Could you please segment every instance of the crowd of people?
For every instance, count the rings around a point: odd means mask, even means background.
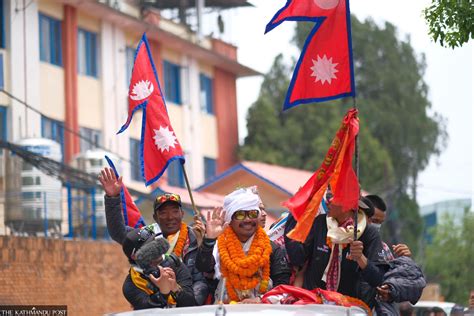
[[[374,194],[359,198],[359,210],[346,210],[327,199],[328,213],[321,212],[315,219],[311,230],[304,244],[293,240],[286,236],[296,225],[296,221],[290,213],[285,220],[283,242],[277,242],[270,239],[268,232],[264,230],[266,217],[265,207],[255,187],[238,189],[225,196],[223,206],[208,211],[205,221],[197,218],[191,226],[183,222],[184,213],[179,194],[167,193],[156,197],[153,207],[154,224],[135,229],[125,225],[122,213],[120,194],[121,184],[110,168],[104,168],[99,178],[105,192],[105,205],[107,225],[111,238],[121,245],[130,263],[130,270],[123,283],[123,294],[134,309],[180,307],[219,303],[259,304],[266,292],[280,285],[293,285],[308,290],[320,289],[334,291],[361,300],[378,315],[399,315],[397,303],[409,301],[413,304],[418,301],[426,284],[421,270],[411,258],[410,248],[403,244],[390,247],[382,242],[379,230],[385,219],[387,208],[382,198]],[[357,226],[357,238],[354,238],[354,226]]]

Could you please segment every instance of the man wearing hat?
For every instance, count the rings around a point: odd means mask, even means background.
[[[128,232],[123,243],[123,250],[132,265],[126,278],[123,285],[123,293],[128,302],[132,305],[135,310],[150,308],[157,308],[191,306],[196,305],[193,292],[191,275],[180,259],[173,254],[168,255],[169,245],[168,241],[160,236],[156,237],[149,227],[140,229],[135,229]]]
[[[271,242],[264,230],[259,224],[259,206],[261,202],[259,196],[249,188],[242,188],[235,191],[225,197],[223,210],[218,208],[207,214],[206,234],[198,253],[196,265],[200,271],[210,273],[214,272],[214,278],[219,281],[216,291],[216,301],[250,303],[258,303],[261,295],[265,293],[271,288],[281,284],[288,284],[291,272],[286,257],[285,251]],[[219,297],[220,293],[224,293],[223,297]]]
[[[198,248],[198,241],[193,229],[183,222],[184,213],[181,207],[181,199],[178,194],[168,193],[157,196],[154,202],[153,213],[153,217],[156,223],[148,227],[157,235],[161,235],[168,240],[170,246],[167,252],[170,254],[173,253],[181,259],[190,272],[193,280],[193,290],[195,297],[196,303],[200,305],[204,304],[209,292],[208,285],[202,273],[195,268],[196,257]],[[132,228],[125,225],[122,213],[121,204],[120,192],[122,184],[122,176],[118,180],[111,168],[104,168],[101,172],[99,179],[105,192],[104,196],[107,225],[108,230],[112,239],[121,244],[122,244],[126,235]]]
[[[363,209],[373,213],[373,205],[366,199],[362,197],[359,201],[357,232],[357,240],[354,241],[354,210],[344,210],[333,202],[329,204],[328,214],[321,214],[316,217],[311,230],[305,242],[301,243],[288,238],[287,234],[297,225],[294,218],[290,213],[285,228],[285,243],[290,262],[293,266],[302,267],[307,264],[304,276],[303,287],[310,290],[320,288],[338,292],[353,297],[361,299],[369,305],[373,305],[374,298],[359,292],[360,285],[366,282],[373,288],[381,284],[383,276],[383,270],[375,263],[384,260],[380,257],[382,246],[379,233],[373,226],[367,224],[367,219]],[[370,296],[375,295],[374,291],[370,291]]]

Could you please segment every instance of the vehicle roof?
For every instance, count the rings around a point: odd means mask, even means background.
[[[235,304],[233,305],[225,305],[226,315],[229,316],[249,316],[249,312],[253,315],[258,314],[260,316],[282,316],[305,315],[333,315],[346,315],[359,316],[368,315],[361,308],[355,307],[348,308],[346,307],[330,305],[318,305],[314,304],[306,305],[282,305],[260,304]],[[126,312],[108,315],[119,315],[123,316],[134,315],[160,315],[189,316],[198,314],[199,315],[216,315],[217,305],[204,305],[206,306],[188,307],[165,309],[150,309]]]

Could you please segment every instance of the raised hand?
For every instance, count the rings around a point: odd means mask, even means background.
[[[227,226],[224,219],[225,217],[225,211],[223,211],[222,207],[217,207],[212,211],[208,211],[207,216],[206,233],[206,237],[209,238],[214,239],[218,237],[224,231]]]
[[[204,237],[204,235],[206,231],[205,225],[204,225],[199,216],[195,216],[194,219],[194,224],[192,227],[193,230],[197,238],[198,244],[199,245],[201,244]]]
[[[119,196],[122,185],[122,176],[117,179],[114,172],[111,168],[105,167],[105,168],[101,170],[101,174],[98,177],[101,184],[107,196],[113,197],[114,196]]]

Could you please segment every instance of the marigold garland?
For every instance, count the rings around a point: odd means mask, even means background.
[[[218,247],[221,265],[221,273],[227,280],[226,287],[229,298],[233,301],[238,301],[240,300],[235,290],[245,291],[254,289],[260,282],[259,292],[264,293],[267,291],[270,277],[270,257],[272,250],[270,241],[264,230],[259,226],[257,230],[247,255],[244,252],[241,243],[234,232],[231,227],[227,227],[223,233],[218,239]]]
[[[188,236],[188,228],[186,224],[187,223],[182,222],[181,225],[179,233],[178,239],[173,250],[173,252],[176,256],[181,257],[182,257],[182,253]]]

